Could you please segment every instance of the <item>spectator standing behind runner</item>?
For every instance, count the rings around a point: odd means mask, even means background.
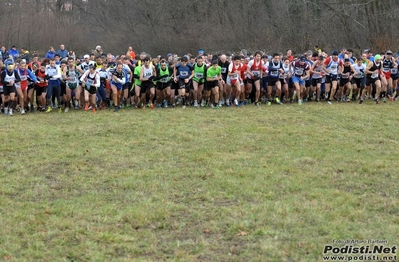
[[[69,53],[68,50],[66,50],[64,45],[62,44],[61,43],[60,48],[57,52],[57,53],[60,57],[62,61],[63,58],[67,58],[69,57]]]
[[[0,51],[0,57],[3,62],[5,62],[9,57],[10,56],[8,51],[7,51],[5,46],[3,45],[2,44]]]
[[[13,57],[12,58],[14,59],[14,61],[19,57],[19,53],[16,47],[17,46],[12,46],[12,47],[9,51],[9,55]]]
[[[50,48],[47,52],[45,56],[45,58],[50,59],[50,60],[53,59],[54,59],[54,58],[56,54],[56,53],[53,46],[50,46]]]

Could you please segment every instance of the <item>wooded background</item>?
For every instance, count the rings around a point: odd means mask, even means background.
[[[235,52],[242,49],[252,50],[259,49],[269,52],[283,51],[290,47],[296,54],[312,48],[316,45],[329,53],[332,49],[351,48],[358,50],[369,48],[375,52],[389,50],[398,51],[399,45],[396,30],[399,17],[399,1],[389,0],[250,0],[243,1],[221,0],[104,0],[9,0],[0,2],[0,44],[6,45],[8,49],[15,44],[19,49],[24,46],[31,51],[36,50],[43,55],[52,44],[57,51],[60,44],[65,44],[67,49],[72,49],[79,55],[94,49],[96,45],[101,45],[105,52],[125,53],[129,45],[137,52],[146,51],[153,55],[174,52],[180,54],[190,52],[194,53],[201,48],[208,52]]]

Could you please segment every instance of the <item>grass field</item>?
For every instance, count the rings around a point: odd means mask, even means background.
[[[0,260],[11,261],[322,261],[323,246],[339,239],[379,239],[388,241],[390,245],[398,245],[399,219],[399,177],[398,102],[376,105],[368,100],[365,104],[316,104],[272,106],[211,109],[206,108],[123,110],[118,113],[108,110],[98,112],[38,113],[9,117],[1,116],[0,189]]]

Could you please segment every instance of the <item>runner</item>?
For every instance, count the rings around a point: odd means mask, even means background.
[[[233,91],[234,102],[234,106],[239,106],[239,102],[241,92],[241,88],[243,84],[242,82],[241,73],[242,64],[241,63],[241,56],[237,55],[233,57],[233,63],[230,63],[228,70],[227,84],[232,87]]]
[[[310,74],[310,65],[306,62],[306,58],[303,56],[298,60],[294,61],[292,64],[293,71],[294,73],[292,77],[292,81],[295,88],[296,95],[298,99],[298,104],[301,105],[303,104],[302,97],[302,93],[304,92],[305,86],[305,79],[309,78]]]
[[[59,114],[61,111],[61,95],[60,78],[62,77],[60,67],[55,64],[55,59],[51,59],[53,60],[50,60],[50,64],[46,66],[46,74],[49,78],[47,92],[47,108],[46,112],[49,113],[52,111],[52,98],[53,94],[54,94],[57,100],[58,110]]]
[[[382,88],[381,93],[383,101],[384,102],[386,102],[386,95],[388,89],[388,97],[392,102],[393,100],[393,78],[391,77],[392,71],[393,69],[397,68],[397,65],[395,60],[392,55],[393,55],[392,51],[388,50],[385,55],[382,62],[382,72],[384,72],[380,75],[381,79]]]
[[[167,108],[168,106],[168,100],[170,103],[171,90],[170,85],[171,87],[171,80],[173,72],[173,68],[168,66],[167,62],[165,59],[161,59],[160,62],[160,66],[157,70],[156,75],[158,76],[156,84],[156,93],[158,109],[162,107]]]
[[[348,97],[351,91],[352,81],[351,83],[352,77],[352,76],[356,74],[357,73],[353,66],[352,66],[351,62],[349,58],[344,58],[344,62],[343,65],[340,70],[342,73],[341,72],[341,77],[339,83],[339,88],[337,93],[338,99],[338,101],[344,101],[349,102],[352,100]]]
[[[222,78],[223,81],[219,81],[220,98],[219,102],[219,106],[221,106],[225,103],[228,108],[230,105],[230,100],[231,90],[230,86],[226,84],[229,65],[230,64],[227,60],[227,58],[225,54],[221,54],[219,62],[218,60],[218,64],[221,68]]]
[[[197,62],[194,64],[193,69],[194,75],[192,84],[193,88],[194,107],[198,108],[199,106],[198,101],[201,101],[201,104],[202,108],[205,104],[205,100],[202,97],[202,92],[203,92],[206,75],[206,71],[207,69],[205,64],[204,64],[202,56],[198,56],[197,58]]]
[[[85,111],[88,111],[89,107],[89,103],[90,103],[93,113],[96,113],[96,96],[97,90],[100,85],[100,76],[96,70],[96,66],[94,65],[90,65],[90,69],[83,74],[80,79],[82,83],[82,87],[84,88],[85,104]]]
[[[356,72],[353,76],[352,81],[353,92],[352,95],[352,101],[356,101],[357,98],[359,93],[359,89],[362,90],[363,90],[364,87],[363,80],[365,76],[365,71],[366,67],[362,59],[359,59],[355,64],[354,66],[353,66]]]
[[[4,114],[12,116],[13,114],[13,109],[15,106],[15,97],[16,89],[15,84],[19,83],[21,80],[17,70],[15,69],[14,68],[14,64],[10,64],[7,66],[7,70],[3,70],[1,74],[1,81],[3,85],[4,101]]]
[[[254,104],[255,106],[259,106],[260,89],[260,80],[262,77],[262,69],[263,63],[261,59],[261,52],[257,51],[253,60],[251,60],[248,64],[247,73],[249,78],[248,81],[248,88],[246,92],[247,98],[249,98],[249,96],[252,91],[253,86],[254,84],[256,89],[255,94],[255,99]]]
[[[182,109],[186,108],[186,91],[190,90],[191,80],[194,77],[193,68],[191,67],[187,64],[188,60],[187,57],[182,57],[181,60],[181,64],[176,66],[174,70],[174,82],[179,84],[178,94],[179,96],[182,100]],[[188,96],[188,92],[187,93]]]
[[[319,56],[317,61],[315,61],[310,71],[312,75],[312,85],[311,83],[312,88],[311,92],[312,92],[311,96],[313,96],[313,93],[316,92],[316,102],[320,102],[321,92],[321,86],[323,77],[327,70],[326,69],[324,62],[324,58],[323,56]]]
[[[22,60],[20,63],[20,66],[18,72],[20,76],[21,81],[19,85],[16,85],[19,98],[19,101],[21,109],[21,115],[25,114],[25,110],[28,111],[28,102],[30,102],[32,107],[33,105],[33,99],[32,101],[28,101],[28,85],[29,79],[34,83],[38,82],[36,77],[27,67],[26,61]]]
[[[220,108],[218,101],[219,101],[219,81],[223,81],[221,73],[221,68],[218,64],[218,60],[213,60],[210,67],[207,70],[207,82],[205,88],[205,92],[207,93],[211,93],[212,91],[213,99],[213,104],[211,104],[211,107],[218,108],[216,109]],[[207,97],[211,96],[207,94],[206,97]]]
[[[97,94],[97,102],[98,100],[100,110],[103,110],[108,105],[107,86],[109,86],[110,76],[110,75],[109,71],[107,67],[108,65],[107,63],[103,63],[101,68],[96,70],[98,73],[100,77],[100,86],[98,87]]]
[[[282,62],[283,60],[283,66],[284,74],[280,74],[280,81],[282,86],[282,90],[284,94],[284,98],[283,99],[284,103],[289,103],[293,94],[293,90],[292,92],[293,87],[292,78],[292,73],[293,73],[290,60],[286,57],[283,57]]]
[[[281,105],[282,104],[280,100],[281,94],[281,89],[280,74],[284,74],[283,63],[280,61],[279,54],[274,52],[272,60],[268,62],[268,74],[267,95],[267,101],[268,99],[267,105],[269,105],[270,106],[273,100],[272,97],[272,93],[274,86],[276,87],[276,91],[274,99],[276,103]]]
[[[362,104],[364,100],[364,96],[367,90],[371,95],[371,91],[372,85],[376,85],[376,92],[374,100],[378,105],[379,103],[379,98],[381,90],[381,82],[380,77],[382,65],[382,57],[378,54],[374,56],[374,61],[370,62],[367,67],[365,71],[366,75],[366,86],[363,91],[359,103]]]
[[[111,70],[110,69],[111,79],[111,88],[113,96],[114,108],[114,112],[118,112],[119,111],[120,101],[123,86],[126,82],[126,75],[123,69],[123,64],[117,64],[116,68]]]
[[[36,76],[38,81],[35,86],[37,101],[38,99],[38,111],[43,111],[44,113],[46,106],[46,97],[48,85],[48,77],[46,74],[46,64],[42,63],[39,69],[36,70],[35,73]]]
[[[340,71],[343,65],[343,64],[342,60],[338,58],[338,53],[337,51],[333,51],[331,56],[327,58],[324,62],[327,70],[326,83],[326,94],[328,97],[328,104],[332,104],[332,99],[335,95],[337,88],[338,80],[338,76],[341,72]]]
[[[68,59],[66,71],[65,69],[63,73],[63,78],[66,82],[66,95],[65,100],[66,106],[64,110],[64,112],[68,112],[70,108],[70,104],[72,97],[72,92],[76,93],[75,94],[75,108],[78,109],[79,107],[80,94],[81,94],[82,87],[80,86],[79,79],[81,75],[74,65],[74,61],[72,57],[69,57]]]
[[[150,97],[149,104],[150,108],[154,109],[154,106],[153,101],[155,96],[155,92],[154,81],[156,77],[156,73],[155,66],[151,65],[150,64],[150,58],[146,56],[143,60],[144,64],[141,68],[140,72],[141,90],[141,99],[142,101],[146,99],[146,93],[149,92]]]

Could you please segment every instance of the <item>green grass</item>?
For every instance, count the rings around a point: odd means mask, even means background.
[[[297,261],[322,261],[323,246],[337,239],[385,239],[392,245],[397,244],[399,228],[398,149],[398,103],[375,105],[368,101],[364,105],[352,104],[314,104],[234,108],[208,109],[121,110],[118,114],[111,111],[55,113],[37,113],[11,117],[1,116],[0,189],[0,260],[15,261]]]

